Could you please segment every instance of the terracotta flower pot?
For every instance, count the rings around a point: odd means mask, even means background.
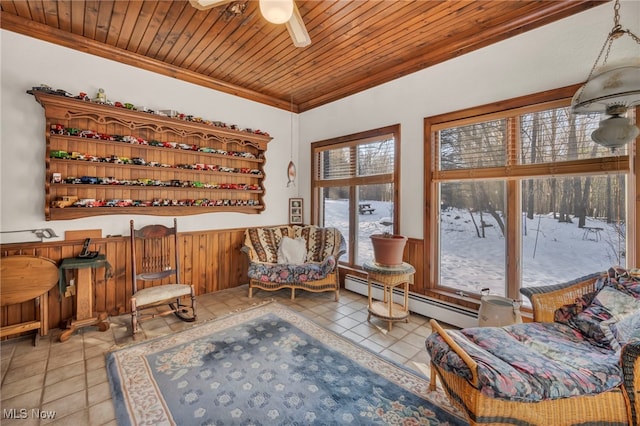
[[[384,266],[397,266],[403,264],[403,252],[407,241],[407,237],[399,235],[389,235],[375,234],[370,236],[373,245],[374,255],[374,259],[377,264]]]

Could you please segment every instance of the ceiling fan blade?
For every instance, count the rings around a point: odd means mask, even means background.
[[[311,40],[297,6],[294,1],[294,6],[293,13],[289,21],[286,22],[286,27],[293,41],[293,44],[297,47],[305,47],[311,44]]]
[[[189,0],[192,6],[197,9],[201,10],[205,10],[233,2],[235,0]]]

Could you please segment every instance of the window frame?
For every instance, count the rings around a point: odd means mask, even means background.
[[[580,85],[566,87],[430,117],[424,119],[424,147],[425,163],[424,190],[425,194],[424,231],[424,263],[427,268],[424,277],[427,292],[453,302],[468,305],[469,300],[477,300],[481,296],[476,294],[461,294],[459,290],[440,286],[437,280],[439,273],[439,243],[438,223],[440,211],[438,203],[438,184],[442,181],[476,179],[502,179],[506,181],[507,204],[506,241],[507,247],[521,247],[521,225],[518,214],[521,196],[521,182],[524,178],[584,174],[597,174],[622,172],[628,174],[627,201],[627,220],[635,226],[627,226],[627,265],[637,265],[638,234],[635,230],[639,224],[636,213],[640,200],[635,200],[639,179],[635,171],[640,163],[635,153],[635,143],[628,144],[627,155],[593,158],[550,164],[532,164],[468,170],[437,170],[438,146],[436,132],[441,129],[501,118],[511,118],[530,112],[568,106]],[[506,257],[506,297],[521,299],[519,292],[521,282],[520,272],[521,258],[520,250],[511,250]],[[640,120],[636,108],[636,124]],[[508,147],[507,156],[514,155]]]
[[[394,219],[393,228],[393,233],[399,233],[400,227],[400,150],[401,142],[400,123],[388,126],[324,140],[311,142],[311,223],[318,225],[321,217],[319,209],[321,205],[319,199],[322,187],[349,186],[349,200],[356,200],[356,187],[363,185],[393,183],[393,215]],[[358,145],[366,144],[382,136],[392,134],[394,141],[394,169],[392,173],[381,175],[357,177],[331,180],[329,185],[321,185],[317,178],[319,163],[316,156],[320,152],[346,146],[354,148]],[[357,208],[349,208],[349,235],[344,236],[348,247],[349,259],[341,258],[340,264],[361,269],[355,262],[355,241],[357,237],[356,220]]]

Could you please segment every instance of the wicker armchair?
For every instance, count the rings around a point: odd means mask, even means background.
[[[431,320],[432,327],[469,368],[472,378],[468,380],[431,363],[431,390],[435,390],[437,376],[440,377],[441,383],[451,402],[467,414],[471,425],[528,424],[534,425],[541,424],[568,425],[585,423],[600,424],[619,424],[640,425],[640,342],[636,341],[623,347],[620,361],[623,367],[624,383],[620,387],[595,395],[588,395],[566,398],[545,400],[538,402],[521,402],[488,397],[478,389],[478,365],[435,320]],[[601,274],[592,274],[564,284],[530,289],[523,289],[522,293],[531,299],[534,311],[534,320],[541,322],[553,321],[555,310],[565,304],[573,303],[576,297],[594,290]]]
[[[294,300],[296,290],[300,289],[311,292],[333,292],[335,296],[335,302],[339,301],[339,291],[340,287],[338,267],[339,258],[346,252],[346,242],[338,229],[330,227],[309,226],[288,226],[248,228],[245,232],[245,240],[241,251],[247,255],[249,260],[248,276],[249,280],[249,299],[253,294],[253,289],[259,289],[267,291],[275,291],[285,288],[291,289],[291,300]],[[306,259],[301,263],[278,262],[279,247],[284,237],[299,239],[303,240],[302,256]]]

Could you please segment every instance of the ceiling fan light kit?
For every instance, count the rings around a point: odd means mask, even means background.
[[[311,40],[301,15],[294,1],[295,0],[259,0],[259,6],[262,16],[269,22],[275,24],[285,24],[295,47],[305,47],[311,44]],[[206,10],[215,7],[227,5],[235,0],[189,0],[192,6],[200,10]],[[232,12],[236,14],[243,14],[246,2],[244,6],[238,9],[240,13]]]
[[[283,24],[290,20],[292,16],[294,8],[293,0],[259,0],[259,5],[261,13],[266,20],[274,24]]]
[[[608,35],[585,84],[579,88],[572,100],[572,112],[578,114],[587,114],[601,111],[610,117],[600,121],[599,127],[591,135],[593,141],[612,150],[621,147],[634,140],[639,135],[640,131],[628,118],[622,117],[628,109],[640,104],[640,58],[625,59],[614,64],[606,65],[607,60],[614,41],[627,34],[640,46],[640,38],[627,29],[623,30],[619,23],[620,19],[619,13],[620,1],[616,0],[614,7],[614,26]],[[603,54],[605,53],[602,65],[598,65]]]

